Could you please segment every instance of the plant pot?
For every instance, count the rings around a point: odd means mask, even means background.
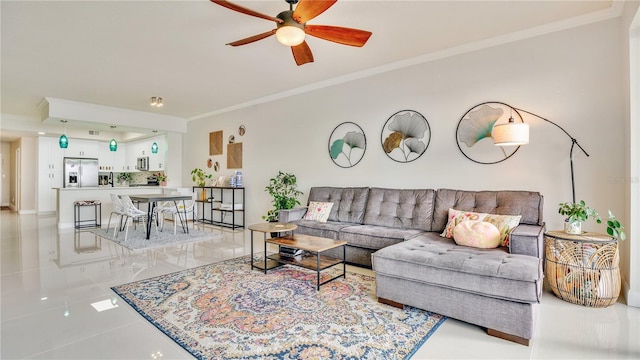
[[[582,232],[581,228],[582,222],[578,221],[575,221],[571,222],[567,220],[565,220],[564,229],[566,233],[571,234],[581,234]]]
[[[166,181],[162,181],[161,184],[161,186],[164,186],[162,187],[166,186]]]

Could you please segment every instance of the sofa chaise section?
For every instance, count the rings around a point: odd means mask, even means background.
[[[539,193],[522,191],[468,191],[439,189],[436,194],[433,230],[398,244],[384,248],[373,254],[373,269],[376,274],[376,292],[380,302],[396,306],[408,305],[438,313],[487,328],[489,334],[527,345],[534,334],[543,281],[542,260],[542,246],[544,227],[542,220],[542,197]],[[457,245],[453,240],[439,237],[447,224],[448,208],[503,215],[522,215],[521,224],[512,231],[509,248],[481,249]]]

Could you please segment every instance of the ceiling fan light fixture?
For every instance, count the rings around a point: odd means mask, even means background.
[[[299,27],[286,25],[287,26],[282,26],[277,29],[276,34],[278,41],[284,45],[289,46],[296,46],[301,44],[305,39],[305,33],[303,29]]]

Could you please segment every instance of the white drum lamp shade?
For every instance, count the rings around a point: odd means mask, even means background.
[[[527,144],[529,143],[529,126],[525,123],[516,123],[510,121],[510,123],[493,126],[492,135],[494,141],[494,145],[499,146],[517,146]]]

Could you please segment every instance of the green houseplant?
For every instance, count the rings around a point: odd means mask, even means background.
[[[586,205],[585,200],[580,200],[580,202],[576,203],[567,202],[559,204],[558,214],[566,216],[565,223],[565,232],[572,234],[581,234],[581,224],[586,221],[591,217],[599,224],[603,222],[598,212],[594,209]],[[611,210],[608,211],[609,217],[606,223],[607,227],[606,230],[608,235],[612,236],[621,240],[625,240],[626,236],[623,225],[615,218],[615,216]]]
[[[191,172],[192,177],[192,181],[196,183],[198,187],[204,187],[206,184],[206,179],[209,179],[213,176],[210,174],[206,174],[203,169],[198,168],[194,168]]]
[[[131,182],[132,178],[132,174],[130,173],[124,172],[118,174],[117,179],[120,183]]]
[[[286,173],[279,171],[277,176],[270,179],[269,185],[265,186],[265,191],[267,191],[272,198],[272,202],[274,209],[269,210],[266,215],[262,216],[262,219],[270,222],[274,222],[278,220],[278,211],[284,209],[291,209],[296,205],[300,204],[298,197],[304,193],[298,190],[297,185],[297,180],[295,174]]]

